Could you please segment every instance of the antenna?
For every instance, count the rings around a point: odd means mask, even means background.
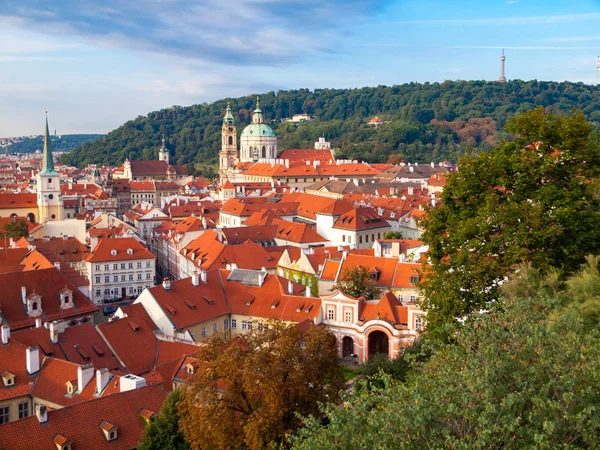
[[[596,66],[596,72],[595,85],[598,86],[598,81],[600,69],[600,56],[597,57]]]
[[[505,60],[504,49],[502,49],[502,54],[500,59],[501,61],[500,76],[498,80],[501,83],[506,83],[505,70]]]

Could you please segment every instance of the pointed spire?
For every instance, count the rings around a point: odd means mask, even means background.
[[[228,100],[227,105],[226,113],[223,120],[225,124],[233,124],[234,122],[234,118],[232,114],[230,106],[230,102]]]
[[[42,169],[41,174],[49,173],[52,174],[56,174],[54,167],[53,159],[50,142],[50,136],[48,122],[47,111],[45,111],[46,115],[45,120],[44,148],[43,152]]]
[[[257,96],[256,99],[256,108],[259,109],[260,109],[259,98],[259,96]]]

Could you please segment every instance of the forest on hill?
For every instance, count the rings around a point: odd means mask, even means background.
[[[504,84],[482,81],[446,81],[442,83],[411,83],[393,86],[366,87],[358,89],[306,89],[272,92],[260,95],[260,105],[266,120],[276,132],[280,150],[288,148],[312,148],[319,136],[325,136],[336,150],[337,157],[363,159],[373,162],[384,162],[391,157],[396,160],[403,158],[410,162],[453,161],[470,150],[474,152],[487,151],[508,134],[503,129],[508,117],[541,106],[556,113],[566,113],[578,108],[594,126],[600,125],[600,88],[579,83],[514,80]],[[173,162],[179,164],[195,164],[197,172],[216,162],[220,143],[221,120],[227,103],[225,99],[209,104],[200,104],[187,107],[176,106],[147,114],[127,122],[100,139],[86,143],[63,157],[62,162],[79,167],[92,163],[117,165],[126,158],[145,159],[155,158],[164,132]],[[256,99],[254,95],[230,100],[239,133],[250,122]],[[281,121],[298,113],[305,113],[315,117],[314,121],[298,124]],[[378,115],[385,123],[377,128],[367,126],[368,119]]]
[[[103,134],[68,134],[70,135],[51,136],[51,147],[54,152],[67,152],[75,148],[81,147],[84,143],[98,139],[104,136]],[[27,138],[23,140],[6,147],[9,153],[32,153],[38,150],[43,151],[43,136],[40,135],[34,138]]]

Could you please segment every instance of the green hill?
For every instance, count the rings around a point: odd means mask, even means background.
[[[320,135],[325,135],[341,157],[365,159],[374,162],[384,162],[391,156],[414,162],[426,162],[444,160],[454,161],[470,147],[478,151],[488,151],[503,135],[502,128],[510,116],[541,105],[557,112],[567,112],[574,108],[582,110],[590,121],[600,126],[600,88],[579,83],[527,81],[516,80],[505,84],[481,81],[448,81],[441,83],[412,83],[388,87],[383,86],[354,89],[307,89],[273,92],[260,95],[260,106],[279,138],[279,149],[294,148],[311,148]],[[173,163],[216,164],[220,141],[220,127],[226,104],[226,99],[209,104],[194,105],[187,107],[176,106],[147,114],[127,122],[104,137],[84,144],[63,157],[63,163],[81,166],[89,163],[120,164],[127,157],[147,159],[156,158],[162,133],[166,135]],[[239,133],[250,120],[255,103],[255,95],[230,100]],[[308,113],[317,120],[297,125],[280,121],[297,113]],[[376,128],[367,126],[367,121],[377,114],[386,123]]]
[[[51,146],[53,151],[61,152],[65,152],[81,146],[85,143],[103,137],[103,134],[69,134],[71,135],[51,136]],[[37,150],[43,151],[43,136],[39,136],[34,138],[28,138],[8,146],[7,149],[10,153],[31,153]]]

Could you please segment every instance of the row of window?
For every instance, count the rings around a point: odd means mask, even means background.
[[[267,326],[260,322],[255,324],[251,321],[243,320],[241,323],[241,330],[252,330],[254,325],[260,330],[262,330]],[[237,319],[224,319],[223,324],[223,330],[228,331],[231,325],[231,329],[237,329]],[[213,335],[219,331],[218,323],[214,321],[212,329]],[[206,337],[208,332],[207,327],[202,327],[201,331],[202,337]]]
[[[29,402],[23,402],[18,404],[18,418],[21,419],[29,416]],[[0,424],[8,423],[10,420],[10,406],[4,406],[0,408]]]
[[[368,243],[370,237],[371,241],[371,242],[375,242],[375,240],[381,239],[381,232],[376,234],[374,233],[370,235],[364,235],[364,242]],[[342,235],[342,242],[352,243],[352,235]],[[363,235],[359,235],[359,244],[363,244]]]
[[[128,263],[112,263],[112,270],[119,270],[120,265],[120,270],[133,269],[134,265],[133,261]],[[139,261],[135,264],[137,269],[142,269],[142,263],[143,262]],[[110,264],[104,264],[103,267],[105,272],[110,270]],[[102,265],[96,263],[95,268],[96,271],[101,271]],[[144,264],[146,268],[151,268],[151,263],[152,262],[148,261]]]
[[[113,275],[113,282],[119,282],[119,276],[121,282],[130,281],[134,281],[134,274],[122,274],[120,275]],[[151,280],[153,279],[151,271],[145,274],[145,280]],[[142,281],[144,278],[143,273],[137,273],[137,281]],[[104,283],[110,283],[110,275],[104,275]],[[95,283],[97,284],[101,283],[101,276],[95,276]]]
[[[104,297],[109,298],[122,295],[122,288],[111,289],[109,288],[105,288],[103,292],[101,289],[95,289],[95,298],[101,297],[104,291]],[[135,287],[129,286],[127,289],[127,295],[141,294],[145,286],[139,286]]]

